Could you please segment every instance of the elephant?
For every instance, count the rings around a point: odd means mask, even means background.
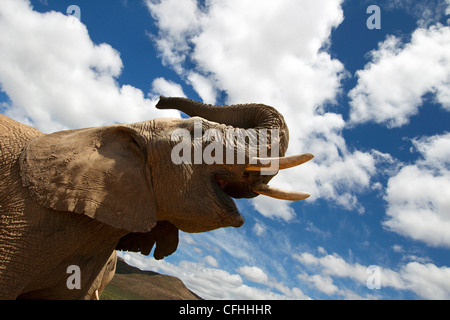
[[[189,117],[161,118],[130,124],[113,124],[105,126],[62,131],[46,134],[0,114],[0,299],[95,299],[114,275],[116,258],[115,250],[132,251],[149,255],[154,247],[154,259],[162,259],[177,251],[179,230],[192,233],[204,232],[225,227],[240,227],[245,222],[232,198],[252,198],[261,194],[287,200],[301,200],[309,197],[307,193],[280,190],[266,185],[280,170],[293,167],[314,158],[310,153],[285,157],[289,139],[289,133],[283,116],[273,107],[257,103],[222,106],[208,105],[185,98],[161,97],[156,107],[160,109],[177,109]],[[174,156],[188,157],[189,151],[194,158],[197,150],[204,151],[214,142],[216,148],[210,154],[220,160],[219,144],[224,144],[234,142],[227,150],[231,150],[237,158],[237,150],[244,150],[244,160],[239,163],[194,161],[174,162]],[[236,136],[219,140],[218,134],[228,131],[261,135],[268,130],[275,130],[278,134],[264,152],[250,153],[250,138],[240,139]],[[79,266],[79,288],[69,288],[67,282],[70,275],[69,266]],[[195,137],[196,130],[203,134],[216,130],[208,139]],[[278,166],[275,171],[268,163],[275,160]],[[177,146],[182,148],[174,152]]]
[[[117,261],[118,259],[116,251],[114,250],[102,269],[97,276],[97,277],[91,285],[90,289],[88,290],[86,296],[83,298],[87,300],[89,299],[92,300],[100,300],[100,297],[107,285],[113,278],[115,274],[116,270]]]

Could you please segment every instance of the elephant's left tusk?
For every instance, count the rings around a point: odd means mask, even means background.
[[[266,184],[260,184],[252,188],[252,191],[259,194],[268,196],[274,198],[284,200],[297,201],[306,199],[310,197],[310,194],[302,192],[290,191],[286,191],[271,187]]]
[[[93,300],[100,300],[99,295],[99,294],[98,290],[95,290],[95,299]]]
[[[304,153],[306,154],[296,155],[285,157],[262,158],[256,157],[252,158],[250,162],[244,170],[251,171],[268,171],[281,170],[294,167],[304,163],[314,158],[314,155],[310,153]],[[255,165],[251,163],[256,162]],[[272,167],[273,164],[276,168]]]

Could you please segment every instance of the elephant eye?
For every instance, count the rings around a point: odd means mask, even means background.
[[[141,151],[141,147],[139,143],[137,141],[133,136],[130,136],[129,142],[131,147],[132,148],[139,152],[140,153]]]
[[[133,144],[136,148],[140,149],[140,147],[137,141],[132,137],[131,139],[131,143],[133,143]]]

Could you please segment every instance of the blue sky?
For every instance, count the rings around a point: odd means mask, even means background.
[[[178,252],[160,262],[138,254],[120,253],[128,262],[142,268],[178,276],[191,289],[206,299],[450,299],[450,134],[450,15],[449,0],[348,1],[336,0],[304,1],[264,1],[124,0],[106,1],[6,0],[0,9],[0,29],[9,30],[0,34],[0,112],[46,132],[121,122],[132,122],[168,116],[179,116],[178,112],[155,110],[158,95],[181,96],[216,104],[259,102],[272,105],[284,114],[290,129],[290,153],[313,152],[317,157],[303,166],[278,175],[271,184],[312,193],[309,200],[293,203],[261,198],[236,201],[247,222],[239,229],[222,229],[202,234],[181,234]],[[368,29],[366,10],[372,4],[380,7],[381,29]],[[69,5],[79,6],[81,22],[67,15]],[[367,280],[379,275],[380,289],[368,289]],[[368,266],[377,266],[380,273],[372,274]]]

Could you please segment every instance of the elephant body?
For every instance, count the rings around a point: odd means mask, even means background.
[[[148,255],[155,246],[153,254],[156,259],[162,259],[176,251],[178,243],[178,231],[203,232],[224,227],[239,227],[245,222],[232,198],[251,198],[262,194],[282,199],[297,200],[307,198],[308,194],[287,192],[266,185],[276,173],[261,172],[267,169],[259,158],[252,159],[247,152],[243,163],[173,163],[172,151],[179,141],[174,141],[173,132],[182,129],[189,137],[182,145],[206,148],[203,142],[195,138],[194,129],[200,125],[202,132],[212,128],[221,133],[231,129],[241,133],[253,128],[252,134],[260,134],[258,130],[276,129],[280,137],[278,146],[280,169],[292,167],[312,159],[310,154],[293,157],[283,157],[288,145],[288,132],[283,117],[272,107],[257,104],[220,107],[207,105],[183,98],[161,98],[157,106],[162,109],[173,108],[179,109],[192,117],[187,119],[157,119],[131,124],[119,124],[44,134],[37,130],[0,114],[0,299],[95,299],[113,277],[117,258],[115,250],[128,250]],[[249,150],[249,142],[242,142],[234,150]],[[74,276],[78,286],[71,285]],[[78,269],[79,275],[71,274]]]
[[[28,141],[44,135],[37,130],[0,115],[0,233],[0,299],[30,298],[51,299],[90,299],[99,287],[92,286],[114,251],[118,241],[127,232],[112,227],[85,216],[73,214],[71,218],[67,219],[67,213],[50,210],[39,205],[30,197],[28,189],[23,186],[20,170],[19,157]],[[81,267],[81,289],[68,290],[66,282],[69,276],[66,269],[73,264]],[[84,230],[82,238],[78,232]]]

